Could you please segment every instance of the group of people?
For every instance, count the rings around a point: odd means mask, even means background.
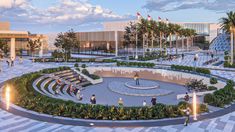
[[[15,63],[15,58],[13,57],[9,58],[6,60],[6,62],[8,66],[9,67],[13,67]],[[3,71],[2,66],[2,64],[1,63],[5,61],[4,60],[3,56],[0,56],[0,71],[1,73]],[[19,64],[22,64],[23,62],[23,58],[21,55],[19,58]]]

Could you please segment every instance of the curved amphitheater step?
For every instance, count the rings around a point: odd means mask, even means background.
[[[38,91],[38,92],[42,94],[50,97],[55,98],[66,100],[70,100],[75,102],[79,102],[77,99],[76,95],[72,92],[71,93],[69,88],[70,84],[72,84],[76,87],[78,87],[89,84],[91,83],[72,70],[64,70],[66,71],[62,71],[54,73],[47,75],[42,76],[34,81],[33,84],[34,89]],[[59,85],[56,83],[56,81],[59,77],[65,84]],[[56,90],[58,90],[58,94],[56,94]],[[81,90],[83,89],[82,87]]]
[[[40,88],[41,86],[41,89],[45,94],[50,96],[53,95],[53,94],[48,91],[50,90],[45,90],[48,88],[46,88],[48,84],[49,86],[48,82],[49,83],[54,80],[51,78],[49,78],[47,79],[41,83]]]

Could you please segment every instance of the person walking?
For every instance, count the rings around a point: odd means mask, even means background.
[[[187,92],[186,93],[184,99],[187,103],[189,100],[189,96]]]
[[[143,102],[143,107],[146,107],[147,104],[145,99]]]
[[[120,107],[123,107],[124,103],[121,97],[120,99],[119,97],[118,104]]]
[[[14,58],[12,56],[11,61],[11,67],[15,66],[14,65]]]
[[[157,104],[157,98],[156,97],[152,97],[151,102],[153,107],[154,106]]]
[[[189,119],[191,110],[188,106],[184,111],[186,116],[185,123],[184,121],[184,126],[187,126],[189,122]]]
[[[76,95],[77,99],[80,100],[80,97],[81,93],[80,89],[78,89]]]
[[[94,94],[93,94],[91,98],[90,99],[90,103],[92,104],[96,104],[96,98]]]

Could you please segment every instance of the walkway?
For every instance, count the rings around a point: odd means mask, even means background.
[[[230,132],[235,132],[235,112],[216,118],[208,120],[201,121],[194,123],[190,124],[187,128],[182,125],[175,125],[160,127],[137,127],[131,128],[133,127],[122,128],[92,127],[86,127],[66,125],[59,124],[55,124],[44,122],[38,121],[23,117],[14,115],[10,113],[0,109],[0,131],[9,132],[21,132],[19,131],[28,132],[45,132],[49,131],[56,132],[73,132],[77,131],[82,132],[82,131],[99,132],[111,132],[115,131],[120,132],[130,131],[134,132],[139,131],[145,132],[150,132],[157,131],[161,132],[170,131],[168,132],[181,131],[187,132],[189,131],[202,132],[206,131],[217,132],[223,131]],[[3,73],[0,73],[0,83],[1,83],[11,78],[22,75],[22,74],[40,70],[41,69],[53,67],[58,67],[54,64],[44,64],[32,63],[26,59],[23,65],[19,65],[16,61],[16,66],[9,68],[4,64],[4,69]],[[225,77],[235,77],[235,73],[231,72]],[[220,71],[218,71],[219,75],[223,76],[226,74],[219,74]]]

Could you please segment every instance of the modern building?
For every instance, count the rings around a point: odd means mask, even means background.
[[[124,37],[124,33],[126,26],[128,26],[131,22],[135,23],[136,21],[134,20],[132,21],[125,21],[107,22],[103,23],[104,31],[84,32],[79,32],[77,33],[77,37],[80,41],[80,48],[82,51],[91,50],[109,50],[114,51],[116,56],[118,56],[121,50],[123,50],[124,45],[123,43]],[[213,23],[197,22],[172,22],[178,24],[185,28],[188,28],[196,30],[197,35],[197,39],[205,38],[206,41],[210,42],[217,37],[220,28],[218,24]],[[192,40],[189,41],[192,42]]]
[[[15,58],[17,52],[20,52],[18,51],[23,50],[27,51],[30,49],[27,46],[29,38],[30,39],[35,40],[40,38],[42,44],[39,50],[38,51],[40,56],[42,56],[44,50],[45,51],[46,51],[48,46],[48,37],[42,34],[31,34],[27,31],[14,31],[10,30],[10,23],[8,22],[0,22],[0,39],[6,41],[6,45],[7,43],[10,49],[10,56],[11,58]]]

